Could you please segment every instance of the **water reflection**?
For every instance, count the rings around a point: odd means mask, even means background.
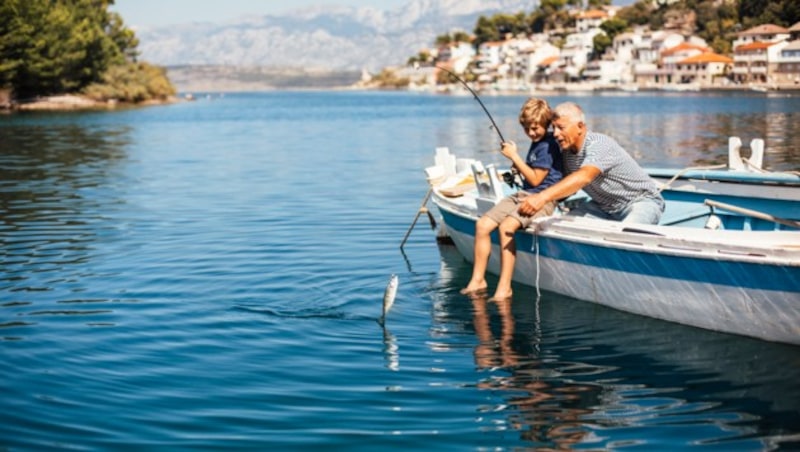
[[[96,127],[73,124],[46,124],[48,116],[32,116],[35,124],[28,124],[25,116],[12,118],[16,123],[3,125],[0,143],[0,262],[0,288],[6,293],[18,295],[22,301],[28,292],[52,292],[55,303],[68,302],[78,306],[87,299],[79,294],[87,290],[80,282],[83,276],[80,269],[91,261],[98,241],[112,238],[116,227],[108,223],[108,216],[114,213],[109,207],[119,203],[114,188],[120,185],[118,166],[127,158],[125,149],[129,142],[129,129],[125,127]],[[104,309],[91,311],[51,309],[55,305],[46,305],[47,309],[28,312],[21,308],[27,304],[9,300],[3,307],[19,315],[94,315],[110,312]],[[28,325],[24,322],[12,326]]]
[[[566,450],[576,447],[614,448],[639,444],[669,448],[715,447],[723,449],[763,449],[800,447],[796,433],[800,418],[800,350],[795,347],[707,331],[619,312],[596,305],[545,293],[539,304],[531,288],[516,286],[514,302],[496,304],[479,297],[467,298],[453,293],[441,296],[436,305],[436,319],[452,330],[462,329],[475,335],[474,358],[479,374],[475,387],[489,392],[492,402],[476,408],[486,429],[511,429],[534,448]],[[470,275],[470,267],[451,246],[442,246],[441,283],[444,287],[462,287]]]
[[[566,379],[553,379],[553,375],[573,372],[572,365],[564,365],[540,358],[539,351],[528,347],[538,345],[538,340],[526,335],[516,336],[511,300],[489,301],[485,294],[476,294],[471,296],[473,315],[473,325],[478,341],[474,353],[477,368],[494,372],[502,369],[511,373],[505,377],[493,375],[478,382],[477,388],[501,393],[505,399],[504,411],[509,413],[507,423],[514,430],[519,432],[522,439],[535,443],[539,447],[566,450],[572,445],[582,442],[590,433],[582,424],[581,417],[592,413],[591,407],[598,404],[603,387],[572,382]],[[499,324],[500,332],[496,337],[492,330],[494,315],[489,311],[492,306]]]

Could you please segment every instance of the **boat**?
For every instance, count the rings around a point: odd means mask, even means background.
[[[729,162],[723,167],[672,169],[648,168],[649,174],[659,183],[667,206],[659,225],[634,224],[565,215],[569,205],[587,196],[581,191],[561,203],[561,208],[551,216],[536,219],[531,226],[516,233],[517,257],[513,278],[515,282],[627,312],[701,328],[800,346],[800,174],[762,171],[763,140],[752,141],[750,159],[741,158],[741,139],[729,138]],[[502,182],[502,172],[492,164],[484,166],[479,160],[457,158],[445,147],[437,148],[433,166],[424,169],[430,187],[429,198],[440,214],[439,236],[448,238],[467,261],[472,261],[476,219],[514,189]],[[488,272],[499,273],[499,248],[495,232]]]

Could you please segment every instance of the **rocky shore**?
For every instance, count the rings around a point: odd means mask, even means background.
[[[45,96],[37,98],[33,100],[21,102],[14,102],[7,98],[0,97],[0,109],[11,111],[62,111],[85,110],[104,110],[113,109],[122,106],[138,106],[159,105],[173,103],[179,100],[176,96],[163,100],[152,100],[134,104],[122,103],[114,100],[104,101],[98,101],[81,95],[65,94],[66,95]]]

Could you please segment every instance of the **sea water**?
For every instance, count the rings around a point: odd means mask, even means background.
[[[337,91],[195,95],[199,101],[105,112],[29,113],[0,116],[0,448],[12,450],[73,449],[140,449],[409,450],[609,449],[620,450],[798,450],[800,440],[800,348],[696,329],[633,315],[516,285],[513,303],[500,305],[460,295],[472,268],[450,245],[439,245],[424,213],[401,251],[399,245],[420,208],[427,189],[423,168],[432,165],[436,147],[446,146],[460,156],[503,165],[497,132],[473,97],[418,93]],[[800,97],[790,93],[640,93],[542,94],[552,104],[570,100],[585,106],[589,128],[612,135],[644,165],[680,168],[725,163],[728,136],[766,139],[765,167],[776,170],[800,170]],[[482,98],[505,138],[527,146],[516,116],[526,95],[491,96]],[[383,293],[391,273],[399,276],[398,296],[383,328],[379,324]]]

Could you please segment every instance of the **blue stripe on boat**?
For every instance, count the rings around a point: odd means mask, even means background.
[[[713,261],[714,269],[707,267],[707,260],[702,260],[695,257],[683,257],[580,243],[540,236],[538,241],[540,248],[539,256],[578,264],[642,275],[685,281],[734,286],[743,288],[795,292],[800,292],[800,268],[765,264],[736,262],[720,260]],[[439,209],[448,228],[474,237],[475,222],[442,209]],[[533,247],[534,237],[529,234],[517,233],[517,252],[529,252]],[[493,235],[493,242],[497,243],[496,235]]]

